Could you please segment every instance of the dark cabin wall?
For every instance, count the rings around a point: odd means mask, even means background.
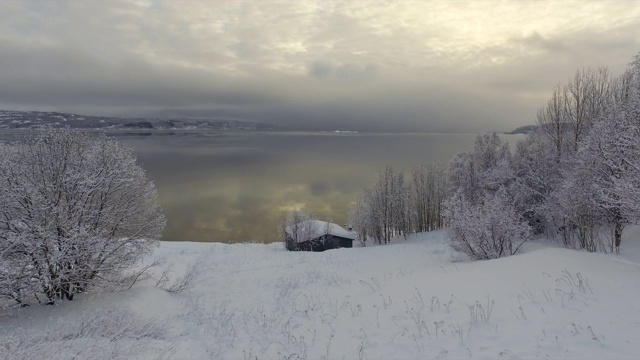
[[[328,235],[330,236],[325,236],[308,241],[296,244],[294,241],[289,238],[285,239],[287,249],[291,251],[312,251],[319,252],[331,249],[342,248],[340,247],[348,248],[352,247],[353,240],[346,238],[332,236]]]

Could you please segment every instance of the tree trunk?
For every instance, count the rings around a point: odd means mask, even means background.
[[[620,254],[620,249],[621,239],[623,231],[623,227],[622,222],[619,216],[616,216],[616,220],[614,228],[614,246],[615,246],[614,250],[616,254]]]

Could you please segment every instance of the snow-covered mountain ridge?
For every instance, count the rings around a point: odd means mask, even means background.
[[[209,130],[232,131],[261,131],[276,130],[275,126],[270,124],[248,121],[212,119],[187,119],[127,118],[79,115],[67,113],[30,111],[18,111],[0,110],[0,129],[28,129],[61,128],[69,127],[82,129],[145,130]]]

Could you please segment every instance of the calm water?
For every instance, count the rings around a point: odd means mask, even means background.
[[[121,141],[135,149],[138,159],[156,185],[167,222],[163,235],[164,240],[236,242],[249,241],[267,242],[278,241],[277,228],[279,221],[292,209],[302,209],[341,224],[347,221],[349,211],[357,194],[375,178],[378,172],[388,164],[405,169],[423,163],[449,160],[453,154],[472,149],[475,134],[350,134],[316,133],[200,133],[180,132],[173,135],[159,134],[117,136]],[[515,142],[517,138],[505,135],[506,141]]]

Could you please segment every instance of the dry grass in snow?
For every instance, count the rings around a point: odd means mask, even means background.
[[[165,257],[171,266],[170,276],[159,267],[151,277],[127,292],[82,295],[75,301],[52,305],[7,310],[0,318],[0,357],[8,359],[48,358],[245,359],[534,359],[635,359],[640,348],[640,231],[625,239],[622,256],[580,252],[538,244],[529,244],[523,254],[491,261],[455,262],[441,232],[426,233],[386,246],[332,250],[321,253],[287,252],[281,244],[234,244],[163,243],[153,257]],[[179,284],[194,266],[198,266],[184,291],[165,291],[172,284]],[[155,286],[162,275],[166,276],[164,290]]]

